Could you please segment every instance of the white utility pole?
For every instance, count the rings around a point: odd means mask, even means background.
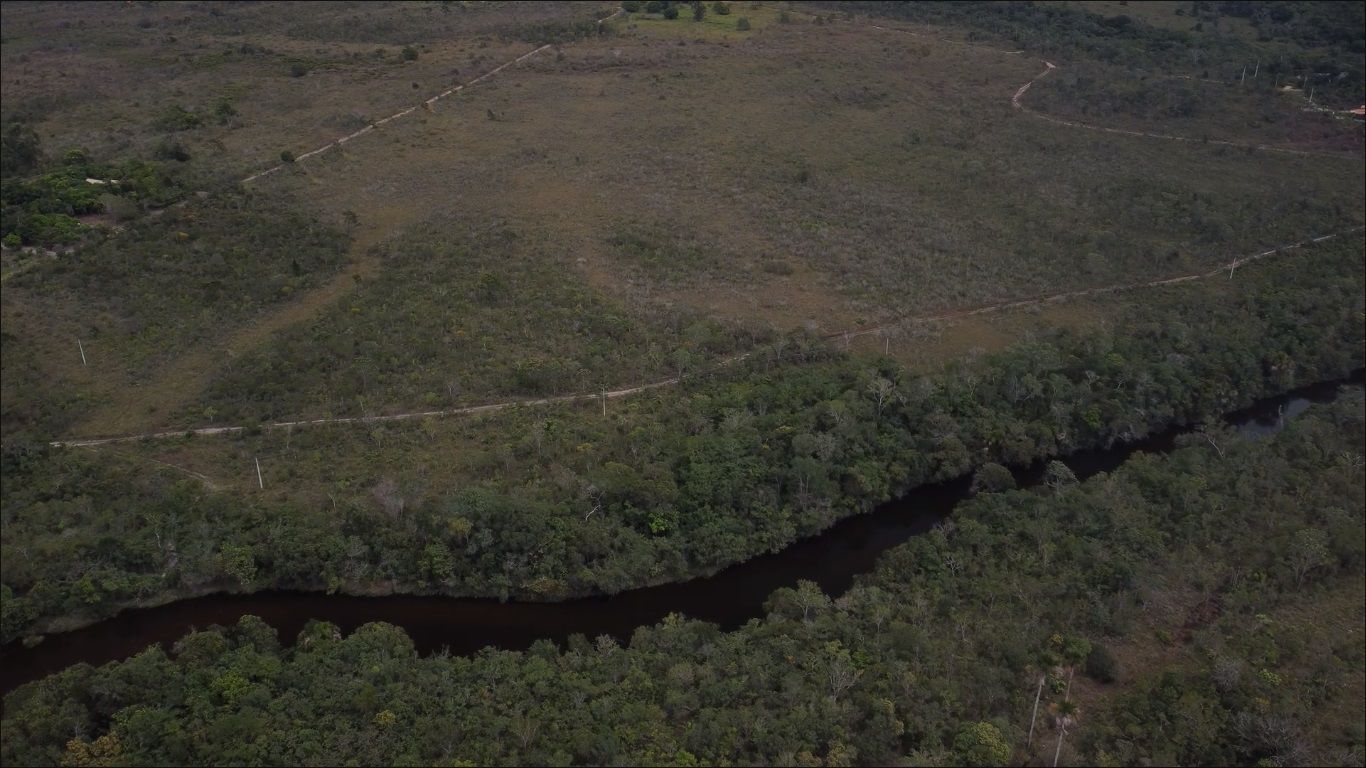
[[[264,484],[258,457],[254,457],[256,473],[258,477],[258,485],[260,489],[264,489]]]
[[[83,366],[88,367],[87,359],[84,353],[83,346],[80,340],[77,339],[78,344],[78,348],[82,361]]]

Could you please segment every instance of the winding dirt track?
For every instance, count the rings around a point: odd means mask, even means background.
[[[1342,158],[1354,157],[1355,154],[1308,150],[1300,150],[1261,144],[1256,145],[1220,140],[1185,137],[1181,136],[1115,128],[1057,118],[1031,109],[1023,104],[1022,98],[1035,83],[1059,68],[1051,62],[1045,61],[1045,70],[1017,90],[1012,97],[1011,104],[1014,108],[1032,117],[1061,126],[1126,136],[1157,139],[1194,144],[1199,144],[1313,157]]]
[[[429,109],[440,99],[455,95],[466,88],[473,86],[552,47],[552,44],[545,44],[497,67],[466,83],[454,86],[433,96],[418,104],[406,108],[366,126],[354,132],[298,156],[292,162],[297,163],[339,147],[394,120],[402,118],[421,108]],[[248,183],[282,170],[289,164],[282,162],[245,178],[240,183]],[[603,24],[625,12],[621,8],[613,13],[597,21],[597,25],[600,29]]]
[[[1366,231],[1366,227],[1356,227],[1348,230],[1314,237],[1233,259],[1205,272],[1185,274],[1148,281],[1108,285],[959,309],[931,315],[901,317],[890,322],[826,334],[825,339],[849,339],[882,333],[901,324],[950,320],[1093,296],[1153,288],[1233,274],[1239,266],[1330,240]],[[368,424],[489,413],[516,408],[616,399],[656,389],[677,385],[681,378],[673,377],[636,386],[600,392],[573,394],[535,399],[519,399],[466,407],[405,412],[396,414],[274,422],[256,427],[262,430],[273,431],[333,424]],[[1344,155],[1240,144],[1222,141],[1206,141],[1177,136],[1122,130],[1057,119],[1028,109],[1021,101],[1033,84],[1056,69],[1056,65],[1045,61],[1045,70],[1014,91],[1010,105],[1026,114],[1064,126],[1129,136],[1170,140],[1188,143],[1204,143],[1302,155],[1340,158]],[[106,438],[52,441],[54,447],[89,447],[128,442],[198,436],[231,435],[245,432],[250,428],[243,426],[219,426],[126,435]],[[298,160],[324,152],[373,129],[373,125],[301,156]],[[467,85],[473,84],[550,47],[542,46],[485,74]],[[718,361],[710,371],[745,360],[755,354],[753,350]],[[428,100],[428,104],[457,92],[466,85],[446,90]],[[416,105],[379,121],[378,125],[411,113]],[[244,180],[251,181],[280,169],[283,163]],[[907,30],[875,27],[881,29],[917,35]],[[1017,51],[1001,51],[1007,54],[1021,53]]]
[[[1344,236],[1365,231],[1366,227],[1358,227],[1342,232],[1324,235],[1236,258],[1206,272],[1186,274],[1149,281],[1102,286],[962,309],[931,315],[906,317],[887,323],[828,334],[825,339],[847,339],[878,334],[904,323],[943,321],[1053,303],[1078,298],[1164,286],[1234,274],[1239,266]],[[285,421],[261,425],[259,429],[273,431],[332,424],[368,424],[497,412],[505,409],[614,399],[679,384],[680,378],[672,377],[637,386],[594,393],[583,393],[535,399],[519,399],[466,407],[408,412],[387,415],[323,418],[309,420]],[[179,438],[190,435],[201,436],[227,435],[245,432],[248,428],[242,425],[175,430],[96,439],[55,441],[50,444],[56,447],[88,447],[143,440]],[[720,360],[711,370],[743,361],[756,353],[752,351]]]
[[[431,97],[420,104],[409,107],[368,125],[363,128],[296,157],[293,162],[297,163],[321,154],[329,150],[339,148],[344,144],[394,120],[404,117],[423,107],[429,108],[441,99],[456,94],[466,88],[471,87],[509,67],[526,60],[553,46],[545,44],[489,71],[465,84],[457,85]],[[241,184],[249,183],[285,168],[288,164],[283,162],[242,179]],[[600,26],[607,19],[598,22]]]

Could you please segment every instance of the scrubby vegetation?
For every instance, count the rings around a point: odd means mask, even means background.
[[[276,419],[319,411],[347,415],[484,402],[497,395],[535,396],[599,390],[693,371],[708,361],[759,341],[702,317],[674,312],[647,321],[580,285],[565,281],[550,244],[507,226],[476,229],[460,225],[429,227],[381,250],[382,274],[355,290],[348,300],[306,327],[278,336],[269,347],[234,362],[211,385],[202,405],[229,419]],[[200,414],[192,412],[185,421],[192,424]]]
[[[766,617],[731,633],[680,616],[637,630],[628,643],[575,636],[564,649],[541,641],[525,653],[488,650],[470,658],[418,657],[400,628],[372,624],[343,639],[329,624],[313,624],[286,650],[269,627],[249,616],[230,629],[211,629],[98,670],[81,664],[5,698],[3,755],[7,764],[249,764],[323,762],[490,764],[945,764],[1000,765],[1062,754],[1067,764],[1168,762],[1184,764],[1337,763],[1361,754],[1358,691],[1365,671],[1359,641],[1335,633],[1338,618],[1360,623],[1363,553],[1362,400],[1359,395],[1300,421],[1269,442],[1195,440],[1167,458],[1139,455],[1115,472],[1079,484],[979,495],[942,526],[889,552],[878,569],[845,595],[827,596],[808,582],[773,594]],[[1131,670],[1121,660],[1147,655],[1159,658]]]
[[[342,265],[348,244],[347,234],[269,195],[224,192],[205,198],[191,198],[182,205],[126,222],[116,233],[93,232],[80,250],[6,280],[3,420],[7,441],[57,434],[98,400],[97,390],[75,381],[60,389],[42,385],[52,374],[52,348],[59,347],[68,359],[78,337],[108,382],[137,383],[164,362],[214,338],[222,329],[322,282]]]
[[[107,213],[120,218],[129,218],[142,211],[166,206],[184,196],[183,182],[172,169],[145,161],[114,163],[93,162],[83,150],[70,150],[59,161],[41,164],[41,148],[30,126],[12,122],[3,129],[6,138],[4,182],[0,186],[0,235],[8,246],[30,245],[47,246],[74,243],[87,231],[75,217],[85,215]]]
[[[9,640],[42,620],[73,614],[101,616],[142,595],[221,588],[353,588],[383,580],[413,591],[546,598],[623,589],[703,573],[783,546],[915,486],[964,474],[987,462],[1018,465],[1210,417],[1303,382],[1339,377],[1362,365],[1362,261],[1359,243],[1315,249],[1309,259],[1247,267],[1243,276],[1260,287],[1245,294],[1176,290],[1123,319],[1124,333],[1062,334],[932,376],[910,376],[888,360],[874,365],[809,345],[788,343],[673,392],[659,392],[616,419],[601,420],[595,408],[513,416],[482,427],[476,455],[461,459],[469,475],[452,481],[445,466],[356,486],[372,457],[355,466],[336,457],[337,440],[357,440],[360,457],[398,452],[404,442],[346,427],[291,435],[284,461],[297,463],[291,474],[311,476],[325,463],[325,484],[311,500],[298,480],[294,495],[282,503],[237,496],[72,451],[11,447],[6,459],[4,583],[11,591],[4,630]]]

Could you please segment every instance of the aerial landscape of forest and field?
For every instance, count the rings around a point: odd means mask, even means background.
[[[1332,1],[731,2],[6,2],[0,3],[0,443],[0,760],[5,765],[1366,765],[1366,5]]]

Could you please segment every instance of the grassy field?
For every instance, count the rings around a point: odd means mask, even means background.
[[[59,380],[64,428],[85,436],[245,419],[380,412],[621,385],[713,360],[754,340],[799,328],[824,334],[905,317],[1071,289],[1178,274],[1295,239],[1358,225],[1363,205],[1360,154],[1334,159],[1275,156],[1058,129],[1010,109],[1009,95],[1043,68],[1027,55],[888,30],[769,4],[735,3],[730,14],[667,20],[639,12],[611,20],[606,35],[559,46],[439,103],[249,185],[252,193],[351,237],[352,246],[250,308],[201,314],[206,330],[178,329],[173,339],[107,331],[98,343],[99,365],[81,368],[71,349],[76,331],[120,326],[95,314],[103,288],[89,283],[56,292],[62,269],[41,266],[6,287],[6,331],[23,375]],[[94,152],[139,153],[159,140],[152,105],[173,104],[203,112],[226,99],[234,108],[227,121],[178,132],[206,184],[262,168],[286,148],[297,154],[531,50],[548,24],[605,15],[585,6],[520,9],[517,23],[480,9],[413,13],[339,5],[309,18],[288,18],[275,38],[256,36],[271,11],[235,9],[225,17],[187,7],[92,28],[112,7],[67,10],[55,20],[27,6],[7,11],[6,111],[33,110],[37,94],[64,93],[40,58],[81,55],[111,78],[103,97],[50,106],[39,132],[52,150],[79,143]],[[1137,128],[1152,124],[1219,139],[1294,143],[1311,117],[1283,107],[1290,99],[1186,81],[1127,81],[1112,69],[1066,62],[1029,95],[1039,110]],[[935,359],[993,344],[985,332],[896,338],[903,360]],[[157,268],[131,229],[100,246],[135,265]],[[16,425],[40,409],[11,387],[6,413]],[[288,274],[298,259],[268,244],[257,255]],[[505,283],[480,300],[480,279],[519,264]],[[1199,105],[1187,117],[1167,118],[1172,100]],[[310,52],[305,74],[291,77],[291,56]],[[52,30],[69,47],[38,42],[37,32]],[[246,37],[270,53],[240,53]],[[605,316],[616,331],[584,329]],[[452,32],[450,40],[424,31],[428,23]],[[751,19],[750,32],[731,32],[739,17]],[[352,31],[358,13],[371,35]],[[1125,107],[1132,92],[1146,108]]]

